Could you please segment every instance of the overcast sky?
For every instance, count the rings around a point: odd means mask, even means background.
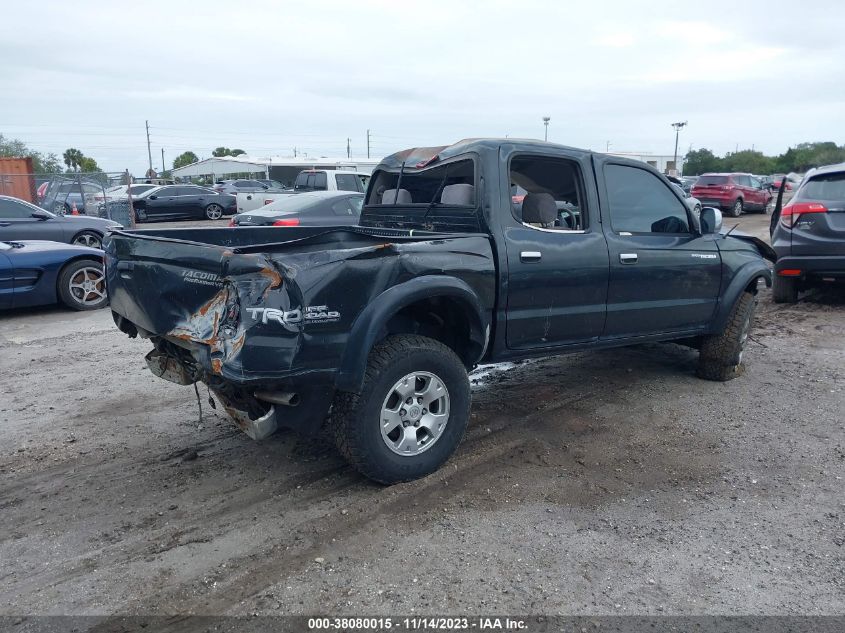
[[[550,116],[549,141],[601,150],[673,153],[672,121],[690,122],[681,133],[680,150],[708,147],[719,153],[753,147],[773,155],[801,141],[845,141],[845,2],[731,2],[661,3],[602,0],[576,3],[551,1],[415,2],[348,0],[341,2],[224,1],[180,2],[49,1],[8,3],[0,23],[0,134],[22,139],[35,149],[59,153],[71,145],[96,159],[103,169],[143,171],[147,161],[144,120],[150,120],[154,166],[160,170],[162,147],[169,167],[175,155],[189,149],[206,158],[215,146],[239,147],[256,156],[290,155],[295,147],[314,156],[345,156],[348,136],[354,157],[366,155],[366,129],[372,129],[372,155],[378,157],[409,146],[446,144],[467,136],[543,137],[542,116]]]

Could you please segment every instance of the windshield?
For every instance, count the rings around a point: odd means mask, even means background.
[[[699,177],[696,183],[697,186],[722,185],[728,184],[730,182],[730,178],[727,176],[705,175]]]

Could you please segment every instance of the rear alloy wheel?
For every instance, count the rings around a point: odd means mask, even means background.
[[[94,231],[82,231],[73,238],[72,244],[84,246],[92,248],[101,249],[102,247],[102,237]]]
[[[69,213],[70,209],[67,204],[59,202],[55,202],[53,206],[53,213],[57,215],[65,215]]]
[[[772,295],[773,301],[780,304],[787,303],[796,303],[798,299],[799,289],[799,279],[795,277],[784,277],[776,275],[773,280]]]
[[[453,350],[436,340],[416,335],[392,335],[380,342],[370,353],[362,387],[359,393],[337,391],[332,405],[330,423],[339,451],[359,472],[376,481],[387,484],[413,480],[435,471],[452,455],[463,437],[468,420],[471,397],[466,369]]]
[[[78,260],[67,265],[59,275],[58,288],[60,298],[68,307],[78,310],[92,310],[104,307],[108,301],[105,278],[102,264],[92,260]]]
[[[206,217],[210,220],[217,220],[221,218],[223,214],[223,209],[219,204],[214,203],[207,206],[205,212]]]
[[[736,218],[741,216],[743,212],[743,203],[742,199],[738,198],[734,203],[730,211],[730,216]]]

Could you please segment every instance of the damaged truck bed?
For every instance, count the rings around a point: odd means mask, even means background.
[[[178,229],[113,232],[104,242],[109,297],[116,323],[127,335],[148,337],[154,346],[146,360],[155,375],[182,384],[207,383],[242,429],[258,440],[282,425],[306,432],[317,430],[328,417],[338,449],[362,474],[385,483],[414,479],[436,470],[454,451],[466,430],[471,397],[467,372],[477,364],[653,341],[675,340],[700,350],[698,375],[711,380],[729,380],[741,374],[742,354],[754,316],[758,281],[771,282],[769,246],[740,235],[722,235],[719,210],[705,208],[697,218],[663,175],[643,163],[542,142],[481,138],[443,147],[409,149],[383,159],[370,179],[359,226]]]
[[[182,385],[204,382],[212,389],[241,428],[254,439],[263,439],[281,425],[308,432],[319,428],[336,385],[354,389],[362,377],[356,367],[370,342],[382,334],[369,327],[377,321],[366,310],[387,289],[414,280],[412,296],[427,297],[428,277],[449,268],[454,295],[471,295],[478,314],[491,312],[495,294],[491,245],[485,235],[412,236],[406,231],[371,230],[360,227],[304,228],[190,229],[119,231],[110,236],[107,259],[111,305],[117,326],[127,334],[151,339],[155,348],[145,357],[153,374]],[[488,323],[479,322],[458,335],[468,337],[473,356],[480,356]],[[404,302],[413,297],[403,292]]]

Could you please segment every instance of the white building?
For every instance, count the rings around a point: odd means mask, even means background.
[[[683,164],[683,155],[678,155],[678,165],[677,169],[674,160],[674,155],[662,155],[634,152],[615,152],[609,152],[611,155],[623,157],[644,162],[654,167],[662,173],[676,176],[682,174]]]
[[[298,173],[304,169],[339,169],[357,171],[370,175],[380,161],[376,159],[313,157],[252,157],[245,155],[209,158],[186,166],[172,169],[173,178],[183,178],[205,176],[211,177],[216,181],[225,177],[240,174],[249,174],[257,178],[274,179],[286,185],[292,185]]]

